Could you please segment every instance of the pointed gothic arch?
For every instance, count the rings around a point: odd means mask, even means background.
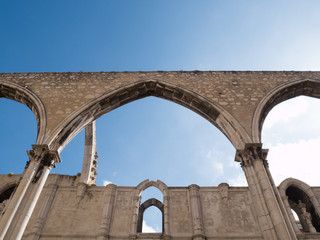
[[[256,109],[253,117],[252,128],[252,138],[253,142],[260,143],[261,141],[261,133],[264,122],[267,116],[271,109],[282,102],[295,97],[303,95],[311,97],[320,98],[320,80],[306,79],[294,81],[287,83],[282,84],[269,92],[260,102]]]
[[[143,217],[145,210],[152,206],[154,206],[158,208],[161,212],[162,216],[162,232],[164,232],[164,204],[158,200],[154,198],[150,198],[140,205],[139,210],[137,224],[137,233],[141,233],[142,232],[143,224]]]
[[[136,187],[138,191],[138,195],[140,196],[143,191],[152,186],[156,188],[161,191],[164,197],[168,196],[168,188],[166,184],[159,180],[155,181],[151,181],[148,179],[147,179],[143,181]]]
[[[25,87],[12,83],[7,82],[2,80],[0,80],[0,98],[5,98],[13,100],[21,103],[29,107],[34,114],[37,122],[37,137],[36,144],[40,144],[44,142],[45,141],[46,123],[46,113],[45,108],[43,104],[36,94],[32,92]]]
[[[89,123],[103,115],[127,103],[149,96],[153,96],[165,99],[176,103],[188,108],[202,116],[218,128],[230,141],[234,145],[236,149],[242,149],[246,142],[251,142],[250,138],[241,125],[235,118],[219,105],[214,103],[200,95],[183,87],[163,81],[155,80],[149,80],[147,81],[140,81],[123,86],[111,92],[106,93],[87,104],[81,107],[64,120],[53,132],[51,135],[50,148],[61,152],[68,142],[84,128]]]

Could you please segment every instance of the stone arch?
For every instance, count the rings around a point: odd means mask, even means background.
[[[149,80],[147,81],[140,81],[128,84],[110,92],[106,93],[80,108],[63,121],[52,133],[49,143],[51,149],[58,150],[59,153],[68,142],[88,124],[108,112],[130,102],[149,96],[153,96],[165,99],[174,102],[190,109],[202,116],[222,131],[235,147],[237,149],[241,149],[246,142],[251,142],[250,138],[238,121],[230,114],[220,106],[212,102],[200,95],[183,87],[163,81],[155,80]]]
[[[137,186],[138,194],[139,197],[143,191],[152,186],[155,187],[161,191],[164,197],[168,196],[168,191],[167,193],[168,188],[166,184],[159,180],[155,181],[151,181],[148,179],[146,179]]]
[[[154,206],[158,208],[161,211],[162,215],[162,232],[164,232],[164,204],[158,200],[154,198],[152,198],[145,201],[145,202],[140,205],[139,210],[137,224],[137,233],[141,233],[142,232],[143,218],[144,211],[148,208],[152,206]]]
[[[288,178],[283,181],[279,186],[279,192],[288,213],[291,221],[296,231],[298,232],[300,231],[298,228],[291,210],[292,208],[296,212],[301,222],[303,229],[307,229],[307,231],[311,231],[310,230],[306,221],[302,219],[303,217],[301,211],[299,214],[299,205],[304,206],[305,210],[310,213],[310,217],[312,218],[312,223],[316,228],[314,231],[320,232],[320,205],[318,200],[311,187],[307,184],[297,179],[293,178]],[[300,198],[298,202],[299,195],[301,195],[301,200]],[[293,195],[296,199],[291,199]],[[297,193],[293,192],[296,191]]]
[[[34,114],[37,122],[37,139],[36,144],[40,144],[44,142],[45,138],[46,124],[46,113],[45,108],[43,104],[39,98],[32,92],[26,88],[13,83],[5,82],[7,81],[0,80],[0,98],[7,98],[12,100],[17,101],[29,107]]]
[[[303,80],[298,80],[282,84],[270,91],[260,102],[255,111],[253,119],[252,128],[252,138],[253,142],[260,143],[261,141],[261,133],[263,124],[265,119],[272,108],[278,104],[288,99],[303,95],[318,98],[320,98],[320,80],[302,79]]]

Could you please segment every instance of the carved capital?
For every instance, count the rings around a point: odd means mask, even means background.
[[[33,150],[28,150],[27,153],[31,162],[32,161],[39,163],[43,166],[45,167],[49,167],[50,169],[55,167],[55,163],[57,163],[61,162],[60,156],[59,155],[57,151],[53,151],[49,149],[48,145],[45,144],[41,145],[32,145]]]
[[[262,149],[262,144],[260,143],[247,143],[249,144],[245,144],[245,148],[241,150],[237,150],[235,158],[235,161],[240,163],[242,167],[252,166],[254,162],[258,160],[262,161],[265,166],[267,167],[268,165],[266,158],[268,153],[268,149]]]
[[[49,149],[48,145],[44,144],[42,145],[32,145],[33,150],[31,150],[27,151],[30,161],[27,163],[27,167],[30,163],[30,162],[34,162],[39,163],[39,165],[36,171],[36,173],[32,181],[34,183],[36,183],[40,178],[41,177],[45,167],[51,169],[55,167],[55,163],[60,162],[61,162],[60,156],[59,155],[57,151],[53,151]]]

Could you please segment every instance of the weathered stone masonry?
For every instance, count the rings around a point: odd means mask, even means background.
[[[274,184],[267,162],[267,150],[262,148],[260,133],[265,118],[270,110],[279,103],[300,94],[320,98],[320,72],[203,72],[199,71],[181,72],[134,72],[64,73],[0,73],[0,96],[18,101],[28,106],[35,114],[38,126],[38,138],[28,153],[30,161],[23,175],[0,175],[0,239],[137,239],[314,239],[320,239],[320,226],[319,189],[310,187],[297,179],[287,179],[277,188]],[[123,187],[112,185],[105,187],[95,186],[97,158],[95,146],[95,127],[94,120],[117,107],[147,96],[155,96],[178,103],[198,113],[221,130],[236,148],[235,160],[242,165],[249,187],[230,187],[224,183],[216,187],[201,187],[194,185],[184,188],[168,187],[160,181],[155,182],[147,180],[135,187]],[[50,171],[60,160],[59,154],[68,142],[83,128],[86,128],[86,144],[81,175],[76,177],[55,175],[49,176]],[[144,209],[152,205],[158,207],[163,214],[163,234],[151,234],[139,233]],[[164,197],[162,202],[151,199],[144,203],[140,203],[140,193],[151,185],[161,189]],[[291,209],[297,212],[304,232],[302,233],[295,222]]]

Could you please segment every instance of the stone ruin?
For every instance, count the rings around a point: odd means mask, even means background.
[[[262,148],[261,131],[263,123],[269,111],[276,105],[288,99],[302,95],[320,98],[320,72],[246,72],[220,71],[160,72],[98,72],[60,73],[0,73],[0,96],[20,102],[28,106],[36,116],[38,129],[37,141],[28,152],[29,160],[23,174],[0,175],[0,239],[39,239],[43,240],[62,239],[96,239],[100,240],[115,239],[193,239],[197,240],[212,239],[320,239],[320,188],[309,186],[300,180],[291,178],[284,180],[279,186],[275,186],[268,166],[267,157],[268,150]],[[95,120],[104,114],[127,103],[149,96],[155,96],[172,101],[188,108],[199,114],[213,124],[228,138],[235,148],[235,161],[240,164],[245,174],[248,187],[231,187],[225,183],[210,187],[201,187],[195,184],[184,187],[167,186],[164,182],[145,180],[137,186],[129,187],[110,184],[105,187],[95,185],[97,161],[95,134]],[[84,128],[86,137],[82,172],[79,176],[49,175],[51,169],[60,163],[59,154],[72,138]],[[141,232],[144,211],[151,206],[156,206],[162,213],[162,233],[145,233]],[[158,188],[163,194],[162,201],[152,198],[142,203],[140,197],[142,192],[150,186]],[[299,226],[293,215],[292,210],[299,216]]]

